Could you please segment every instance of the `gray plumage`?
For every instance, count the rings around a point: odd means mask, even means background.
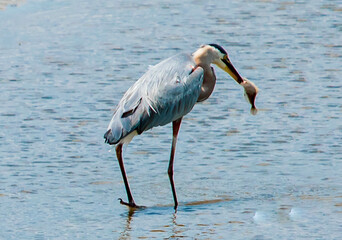
[[[182,53],[169,58],[152,67],[138,80],[127,91],[117,106],[111,121],[105,134],[105,141],[110,144],[117,144],[134,131],[138,134],[157,126],[165,125],[180,118],[190,112],[197,101],[200,93],[203,80],[203,69],[200,67],[194,68],[196,65],[191,55]]]

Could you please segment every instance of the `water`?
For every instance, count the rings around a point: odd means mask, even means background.
[[[0,239],[245,239],[342,239],[342,82],[340,77],[342,66],[342,4],[338,1],[187,1],[142,1],[59,1],[34,0],[7,7],[0,11],[0,189]],[[131,213],[117,199],[126,196],[114,149],[103,143],[103,135],[111,116],[111,111],[129,86],[145,72],[148,66],[181,51],[192,52],[202,43],[219,43],[228,50],[231,60],[240,73],[256,83],[261,90],[256,102],[260,110],[257,116],[251,116],[240,87],[222,71],[216,70],[218,83],[211,98],[195,107],[184,119],[178,141],[175,164],[175,182],[180,204],[178,212],[174,215],[172,195],[166,171],[171,143],[171,125],[153,129],[136,138],[124,150],[126,169],[136,203],[148,207]]]

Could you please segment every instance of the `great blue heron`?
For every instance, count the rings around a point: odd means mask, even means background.
[[[178,203],[173,178],[173,166],[177,137],[183,116],[190,112],[196,103],[206,100],[213,92],[216,81],[214,69],[210,64],[215,64],[226,72],[238,83],[244,87],[247,99],[252,105],[251,112],[255,114],[256,110],[254,103],[256,95],[258,90],[256,86],[246,79],[242,78],[229,60],[227,52],[220,46],[216,44],[203,45],[192,54],[178,54],[167,59],[152,67],[138,80],[127,91],[122,98],[117,106],[107,131],[104,136],[106,143],[116,145],[116,153],[119,163],[128,198],[128,202],[124,202],[121,198],[120,203],[134,208],[139,206],[135,205],[126,175],[122,155],[122,145],[130,142],[134,136],[138,135],[151,128],[164,125],[172,122],[173,131],[173,135],[170,159],[168,169],[168,173],[174,200],[174,208],[177,209]]]

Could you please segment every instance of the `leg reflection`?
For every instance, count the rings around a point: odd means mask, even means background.
[[[132,208],[129,208],[129,210],[127,214],[127,218],[125,228],[120,234],[120,238],[119,238],[120,240],[131,239],[130,232],[131,234],[131,223],[133,218],[134,212],[135,214],[136,209]]]
[[[172,235],[168,238],[173,239],[183,238],[185,237],[183,233],[184,233],[185,229],[184,230],[185,225],[179,224],[177,224],[177,213],[174,213],[172,217]]]

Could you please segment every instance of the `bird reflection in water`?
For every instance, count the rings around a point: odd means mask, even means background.
[[[127,217],[125,226],[124,230],[120,233],[120,237],[119,238],[120,240],[131,239],[130,233],[131,231],[131,223],[133,219],[134,212],[138,210],[135,208],[129,208],[129,211],[127,213]]]
[[[171,217],[171,223],[168,225],[164,225],[165,231],[160,230],[158,231],[165,232],[169,232],[170,230],[170,234],[171,234],[169,238],[181,238],[185,237],[181,234],[185,231],[185,225],[177,223],[177,213],[173,213]],[[141,211],[141,209],[137,208],[129,208],[129,210],[127,213],[125,226],[123,230],[120,234],[119,240],[133,239],[132,238],[131,234],[134,230],[131,225],[133,221],[134,217],[134,215],[137,211]],[[152,230],[151,230],[151,232],[157,232]],[[146,236],[140,236],[143,238]],[[145,237],[148,238],[148,236]]]

